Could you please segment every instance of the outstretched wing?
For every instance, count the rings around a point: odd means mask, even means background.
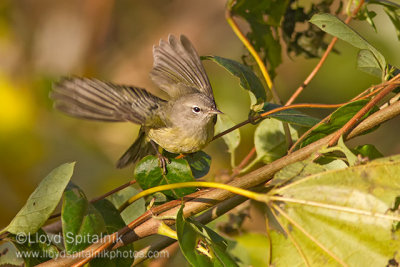
[[[195,49],[189,40],[182,34],[179,41],[174,35],[169,35],[168,42],[161,40],[158,46],[153,47],[154,64],[150,75],[153,81],[163,90],[173,98],[195,92],[200,92],[206,95],[211,99],[214,100],[213,92],[209,81],[200,59]]]
[[[55,103],[55,107],[67,114],[73,116],[87,119],[103,121],[130,121],[138,124],[154,126],[161,123],[157,116],[160,108],[166,101],[155,96],[143,89],[134,87],[119,85],[94,79],[72,77],[74,78],[64,78],[53,86],[53,90],[50,95]]]

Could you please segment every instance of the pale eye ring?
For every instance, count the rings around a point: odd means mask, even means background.
[[[198,113],[202,110],[197,106],[193,106],[192,109],[192,110],[194,113]]]

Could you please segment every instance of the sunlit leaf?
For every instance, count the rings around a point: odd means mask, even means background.
[[[258,126],[255,132],[254,141],[257,154],[257,158],[261,159],[266,163],[271,162],[281,157],[286,154],[287,148],[285,135],[282,124],[280,121],[271,118],[263,120]],[[296,129],[289,125],[290,130],[293,140],[297,140],[298,136],[298,133]]]
[[[43,179],[33,193],[31,194],[26,203],[6,228],[0,232],[7,231],[14,234],[23,233],[34,233],[45,223],[57,206],[62,196],[64,190],[72,176],[75,163],[67,163],[60,166],[55,169]]]
[[[4,243],[0,245],[0,250],[1,254],[0,259],[0,266],[6,266],[13,265],[20,266],[24,264],[24,260],[20,257],[18,256],[19,252],[15,246],[12,242],[4,242]]]
[[[236,148],[239,146],[240,140],[240,133],[239,129],[237,129],[223,136],[222,137],[224,141],[228,147],[228,151],[231,155],[231,161],[232,165],[234,165],[235,153]],[[218,116],[217,122],[215,126],[215,130],[216,134],[220,133],[234,126],[236,124],[226,115],[222,115]]]
[[[245,233],[234,238],[236,242],[232,250],[230,250],[230,253],[239,259],[239,266],[268,266],[270,257],[270,243],[269,239],[266,235],[257,233]]]
[[[370,50],[364,50],[359,50],[357,64],[357,68],[367,73],[377,77],[381,78],[382,74],[382,70],[380,68],[379,63],[376,59],[373,54]]]
[[[369,50],[374,56],[379,65],[381,72],[384,72],[386,69],[386,61],[383,55],[363,38],[356,32],[343,22],[333,15],[329,14],[316,14],[311,18],[310,22],[316,25],[322,30],[347,42],[357,48],[364,50]]]
[[[145,199],[141,198],[131,204],[127,207],[121,212],[121,216],[125,223],[126,224],[128,224],[137,218],[144,213],[146,209],[145,206]],[[111,201],[115,207],[115,208],[119,209],[128,199],[135,195],[139,193],[139,190],[138,190],[131,186],[128,187],[123,189],[107,197],[107,199]]]
[[[363,165],[358,165],[344,169],[322,172],[305,177],[292,183],[288,183],[277,189],[273,189],[270,193],[285,199],[279,202],[279,206],[282,210],[293,222],[289,222],[282,212],[279,212],[278,219],[290,232],[311,266],[321,266],[322,261],[329,266],[344,263],[350,266],[385,266],[394,257],[398,263],[399,259],[400,240],[398,232],[393,232],[393,219],[400,220],[400,216],[390,211],[396,199],[400,194],[400,156],[375,160]],[[272,263],[278,266],[286,266],[295,261],[304,263],[304,259],[288,237],[273,231],[271,235],[272,245]]]

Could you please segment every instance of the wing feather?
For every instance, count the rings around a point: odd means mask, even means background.
[[[195,49],[189,40],[183,35],[181,35],[179,41],[174,35],[169,35],[168,42],[161,40],[158,46],[154,46],[153,50],[154,62],[150,76],[155,83],[163,90],[169,94],[173,99],[183,95],[196,92],[200,92],[206,95],[211,99],[214,100],[213,92],[205,70]]]

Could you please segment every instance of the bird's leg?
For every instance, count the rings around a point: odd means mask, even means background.
[[[169,159],[161,154],[158,149],[157,145],[154,141],[150,140],[150,144],[151,143],[153,147],[156,152],[156,154],[159,160],[159,164],[161,169],[162,169],[164,175],[167,174],[167,170],[166,165],[167,163],[171,163]]]

